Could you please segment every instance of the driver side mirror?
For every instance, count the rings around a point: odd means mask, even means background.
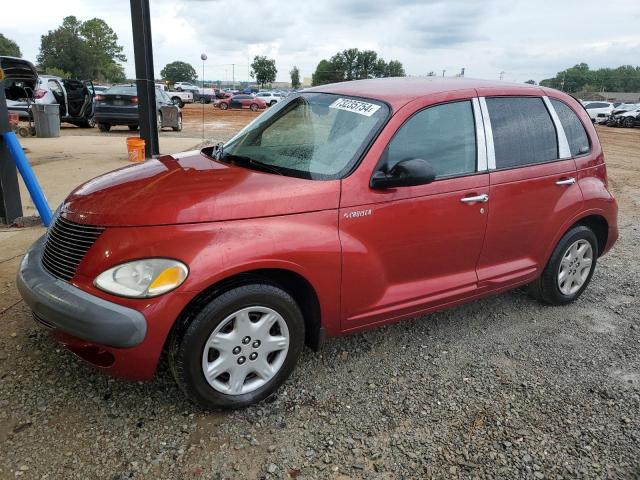
[[[414,186],[427,184],[432,182],[436,179],[436,174],[434,168],[427,160],[416,158],[403,160],[399,162],[387,172],[379,170],[374,173],[370,181],[370,187],[373,189],[383,189],[399,187]]]

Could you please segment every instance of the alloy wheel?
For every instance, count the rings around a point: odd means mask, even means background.
[[[580,239],[569,246],[562,257],[557,277],[558,287],[561,293],[565,295],[572,295],[578,291],[584,284],[588,278],[593,264],[593,249],[590,243],[586,240]]]
[[[202,355],[202,371],[209,385],[217,391],[229,395],[240,395],[254,391],[268,383],[278,372],[286,359],[290,339],[288,327],[282,315],[270,308],[262,306],[251,306],[237,311],[226,317],[213,331],[205,344]]]

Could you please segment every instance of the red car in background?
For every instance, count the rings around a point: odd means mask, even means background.
[[[248,108],[253,111],[267,108],[267,104],[261,99],[247,94],[239,94],[231,97],[218,100],[214,104],[222,110],[231,109],[229,108],[238,109]]]

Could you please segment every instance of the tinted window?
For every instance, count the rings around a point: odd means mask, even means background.
[[[582,123],[571,108],[561,101],[554,99],[550,99],[551,102],[560,120],[569,144],[572,156],[580,155],[588,152],[590,148],[588,137]]]
[[[558,147],[555,127],[542,99],[535,97],[496,97],[486,99],[492,128],[495,152],[496,168],[510,168],[550,161],[558,158]]]
[[[137,86],[129,86],[117,85],[112,87],[111,87],[105,91],[106,94],[127,95],[137,95]]]
[[[472,173],[476,171],[476,148],[475,125],[471,102],[463,101],[429,107],[413,115],[399,130],[389,144],[386,154],[387,169],[391,168],[401,160],[419,158],[429,161],[436,171],[436,178]]]

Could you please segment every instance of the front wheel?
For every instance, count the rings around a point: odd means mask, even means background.
[[[180,97],[173,97],[172,100],[173,104],[179,107],[179,108],[183,108],[184,107],[184,103]]]
[[[251,111],[255,111],[254,112],[258,110],[258,108],[259,108],[257,104],[253,103],[250,106]]]
[[[540,278],[529,285],[529,291],[536,299],[551,305],[563,305],[574,301],[581,295],[588,285],[594,272],[598,255],[598,241],[592,230],[584,226],[576,226],[567,232],[558,243],[551,256]]]
[[[626,117],[623,122],[623,126],[627,128],[631,128],[633,127],[635,123],[633,117]]]
[[[228,104],[224,102],[222,102],[221,104],[220,102],[219,108],[223,110],[227,110],[228,108]]]
[[[193,317],[190,323],[173,334],[169,350],[169,363],[176,382],[189,397],[206,408],[240,408],[263,400],[276,391],[293,371],[302,351],[304,343],[304,323],[301,311],[295,301],[287,292],[269,284],[251,284],[235,288],[215,298]]]

